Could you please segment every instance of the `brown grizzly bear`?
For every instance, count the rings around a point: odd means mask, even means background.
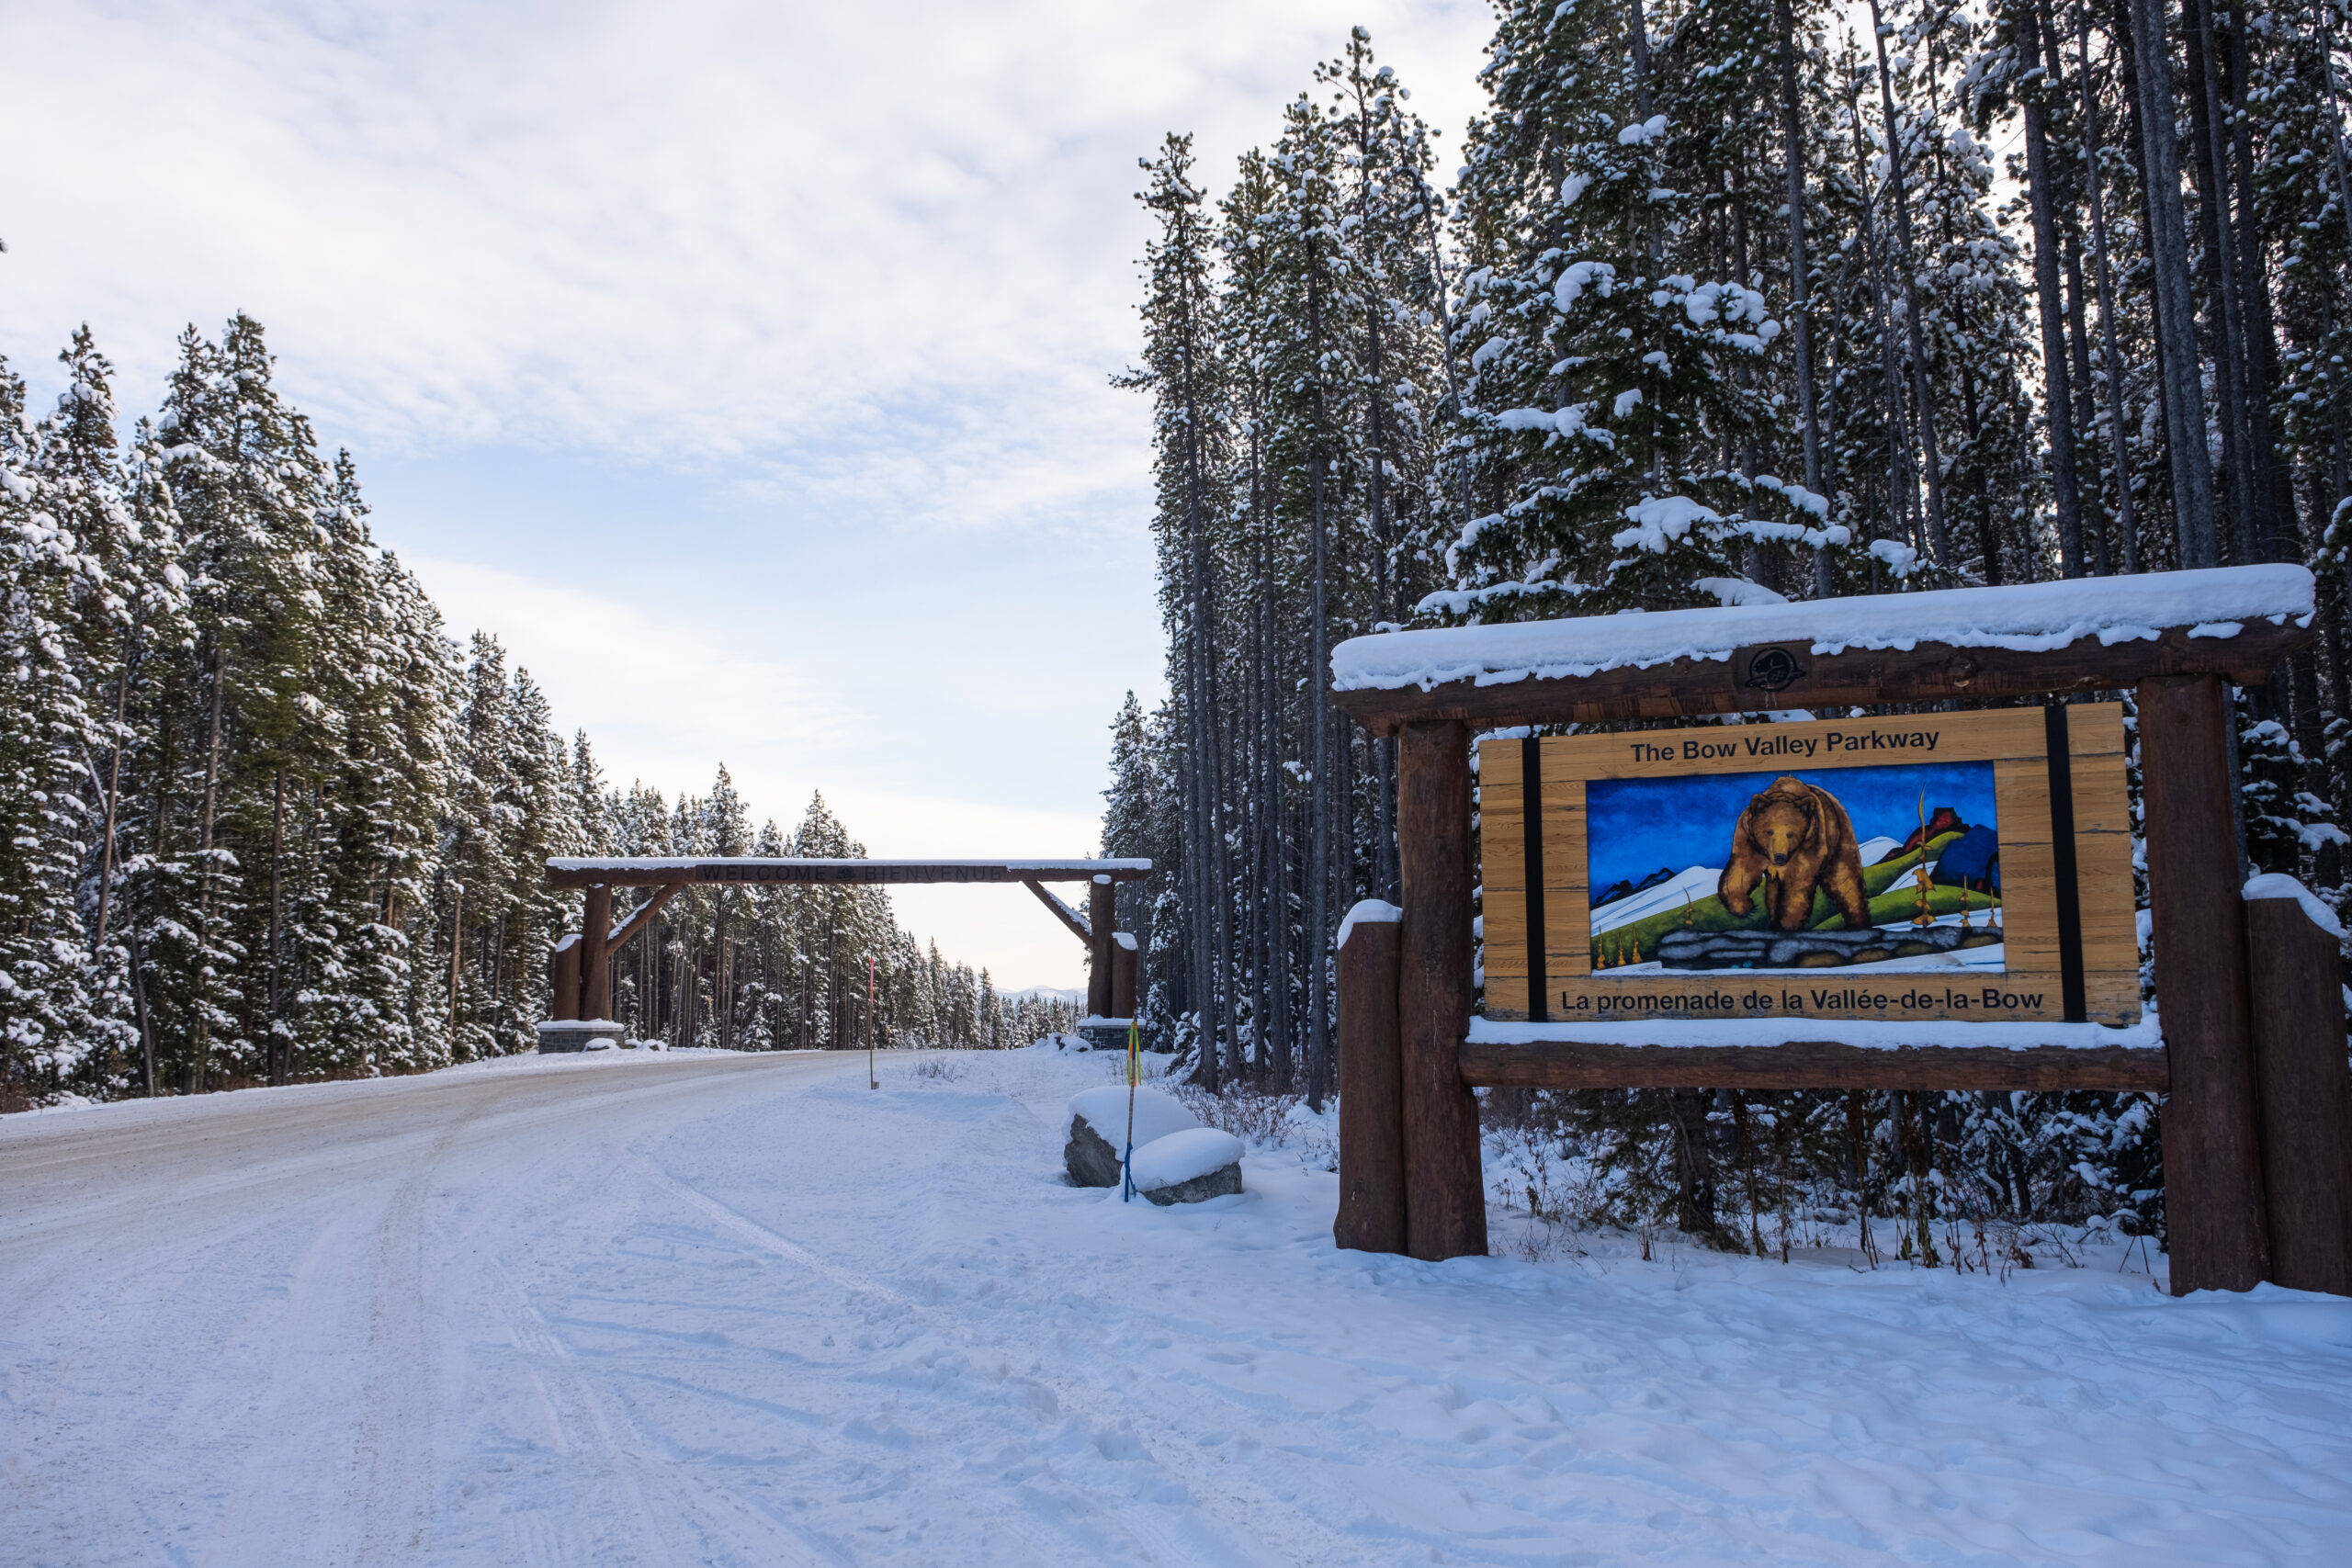
[[[1731,859],[1719,880],[1718,895],[1730,913],[1744,916],[1752,911],[1752,896],[1759,882],[1767,884],[1768,919],[1775,930],[1804,930],[1811,922],[1815,887],[1826,893],[1849,930],[1869,929],[1868,897],[1853,829],[1844,807],[1827,792],[1785,774],[1751,799],[1736,826]]]

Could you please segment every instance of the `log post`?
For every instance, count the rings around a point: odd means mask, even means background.
[[[2256,1087],[2249,1030],[2242,864],[2232,805],[2227,693],[2219,675],[2143,679],[2137,691],[2156,987],[2169,1055],[2172,1092],[2163,1116],[2163,1150],[2171,1287],[2176,1295],[2201,1289],[2249,1290],[2267,1273],[2268,1248],[2256,1123]]]
[[[557,942],[549,957],[550,997],[548,1017],[555,1021],[579,1018],[582,991],[582,942],[579,933],[566,933]]]
[[[1112,1016],[1133,1021],[1136,1016],[1136,998],[1138,954],[1136,937],[1130,932],[1114,931],[1113,936],[1112,959]]]
[[[1458,720],[1403,724],[1397,750],[1397,819],[1402,891],[1398,1000],[1408,1241],[1410,1255],[1429,1261],[1487,1252],[1477,1103],[1459,1072],[1458,1058],[1475,998],[1472,939],[1471,795],[1468,728]]]
[[[1112,932],[1116,920],[1114,882],[1107,874],[1094,874],[1089,886],[1089,914],[1091,959],[1088,991],[1089,1016],[1102,1018],[1114,1017],[1114,966]]]
[[[2337,938],[2316,925],[2294,898],[2256,898],[2245,905],[2245,919],[2259,1113],[2261,1159],[2272,1253],[2270,1279],[2290,1288],[2352,1296],[2352,1075],[2346,1055],[2341,967]]]
[[[1338,1010],[1340,1192],[1333,1233],[1338,1247],[1372,1252],[1404,1253],[1407,1244],[1403,1107],[1398,1016],[1399,926],[1393,918],[1376,921],[1355,918],[1347,928],[1338,953]]]
[[[598,1021],[610,1018],[609,966],[612,918],[612,889],[609,884],[597,884],[586,888],[580,1011],[576,1016]]]

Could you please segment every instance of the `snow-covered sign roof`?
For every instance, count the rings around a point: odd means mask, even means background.
[[[1057,859],[973,860],[854,859],[796,857],[554,857],[547,862],[551,885],[563,886],[606,884],[625,886],[755,882],[793,883],[1004,883],[1088,880],[1100,875],[1117,881],[1137,880],[1150,874],[1153,863],[1147,859]]]
[[[2003,586],[1398,632],[1354,637],[1340,643],[1330,655],[1336,690],[1392,689],[1471,679],[1483,685],[1535,678],[1564,678],[1687,659],[1725,660],[1739,647],[1804,641],[1819,655],[1858,649],[1909,650],[1923,643],[2046,653],[2089,637],[2105,644],[2155,639],[2169,628],[2190,628],[2192,636],[2234,637],[2250,619],[2308,621],[2313,611],[2313,579],[2301,565],[2264,565]]]
[[[1677,666],[1726,689],[1685,711],[1802,706],[1798,699],[1870,701],[1849,693],[1927,662],[1855,657],[1941,647],[1969,654],[1913,682],[1951,695],[2109,687],[2154,673],[2247,673],[2309,638],[2314,592],[2312,575],[2301,566],[2278,564],[1941,591],[1388,633],[1350,638],[1332,650],[1331,670],[1342,706],[1368,723],[1416,715],[1493,716],[1513,705],[1508,693],[1451,709],[1370,695],[1513,686],[1531,682],[1586,682],[1595,678]],[[1812,685],[1736,694],[1727,672],[1709,673],[1739,651],[1769,645],[1842,660]],[[1665,682],[1608,682],[1614,701],[1668,695]],[[2081,668],[2036,685],[2044,671],[2034,660],[2069,649]],[[1915,700],[1925,690],[1890,693],[1886,700]]]

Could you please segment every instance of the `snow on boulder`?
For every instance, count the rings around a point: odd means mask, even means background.
[[[1241,1141],[1231,1134],[1204,1126],[1168,1134],[1136,1149],[1133,1158],[1133,1172],[1137,1188],[1150,1202],[1166,1206],[1242,1191],[1239,1162],[1243,1150]]]
[[[1128,1136],[1129,1089],[1121,1083],[1082,1091],[1069,1100],[1070,1121],[1064,1159],[1070,1181],[1076,1186],[1106,1187],[1120,1185],[1123,1155]],[[1199,1128],[1198,1120],[1179,1101],[1163,1091],[1140,1086],[1134,1089],[1134,1144],[1136,1149],[1172,1134]]]

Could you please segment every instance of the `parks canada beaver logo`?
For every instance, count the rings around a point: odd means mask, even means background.
[[[1805,676],[1806,671],[1788,649],[1775,647],[1759,649],[1748,661],[1745,682],[1749,687],[1770,693],[1782,691]]]

